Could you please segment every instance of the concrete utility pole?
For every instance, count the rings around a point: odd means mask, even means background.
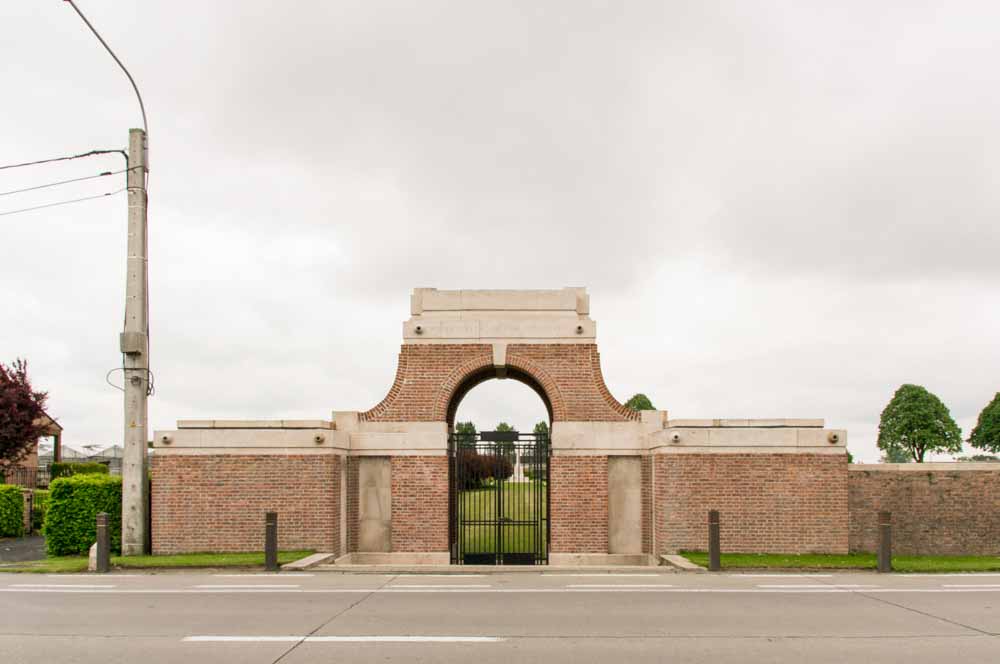
[[[122,555],[142,555],[145,549],[147,528],[147,462],[149,363],[147,273],[147,208],[146,175],[148,168],[146,160],[146,133],[141,129],[130,129],[129,138],[127,183],[128,199],[128,225],[125,321],[124,330],[120,336],[120,349],[124,357],[124,447],[122,473],[123,483]]]
[[[144,553],[147,536],[147,472],[148,398],[150,382],[148,308],[147,226],[148,125],[143,101],[136,82],[124,64],[72,0],[64,0],[76,13],[126,75],[136,95],[143,121],[143,129],[130,129],[127,162],[128,226],[126,300],[124,329],[119,338],[120,349],[123,354],[124,388],[124,449],[123,460],[122,551],[124,555],[139,555]]]

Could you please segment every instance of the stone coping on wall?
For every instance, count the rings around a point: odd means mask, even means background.
[[[949,462],[898,463],[850,464],[849,471],[856,472],[952,472],[991,471],[1000,473],[1000,463],[980,462],[963,462],[951,461]]]
[[[785,453],[846,454],[847,431],[838,429],[824,429],[822,419],[758,419],[682,420],[676,419],[667,421],[663,430],[652,432],[649,436],[649,449],[652,454],[701,453],[725,454],[760,453]]]
[[[825,423],[822,418],[807,418],[803,419],[789,418],[771,418],[769,419],[676,419],[668,420],[665,424],[665,428],[823,428]]]
[[[325,420],[178,420],[177,425],[178,429],[332,429],[336,428],[334,422]]]
[[[637,421],[616,422],[590,421],[556,421],[552,427],[552,451],[557,456],[604,456],[689,453],[734,454],[749,453],[797,453],[846,454],[846,430],[824,429],[822,419],[667,419],[665,411],[648,411]],[[155,432],[154,448],[158,450],[202,450],[197,453],[239,454],[256,448],[274,454],[288,454],[290,450],[336,450],[340,453],[361,456],[447,455],[447,425],[443,422],[360,422],[355,412],[336,412],[332,420],[181,420],[176,431]],[[963,464],[966,468],[983,466],[991,470],[991,464]]]
[[[260,428],[239,427],[221,428],[185,428],[180,427],[174,431],[155,431],[153,442],[154,449],[216,449],[228,454],[236,454],[230,449],[251,449],[255,448],[272,450],[283,449],[325,449],[346,451],[350,445],[348,434],[328,428]]]

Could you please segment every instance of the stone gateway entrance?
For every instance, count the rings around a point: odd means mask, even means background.
[[[469,434],[453,433],[450,438],[449,454],[450,490],[449,501],[451,562],[455,564],[509,564],[524,565],[547,564],[550,544],[548,511],[549,497],[549,438],[547,434],[524,434],[514,431],[494,431]]]
[[[280,547],[287,549],[313,549],[338,555],[342,562],[646,564],[682,548],[704,548],[707,509],[723,512],[723,539],[732,551],[847,552],[848,538],[846,432],[823,429],[823,420],[670,420],[666,411],[634,412],[620,404],[604,383],[588,294],[581,288],[526,291],[468,291],[414,290],[393,383],[380,403],[364,411],[334,411],[331,419],[292,421],[181,420],[175,430],[155,433],[153,460],[152,538],[154,553],[261,550],[264,511],[278,511]],[[455,414],[462,399],[474,386],[489,379],[520,380],[539,394],[549,413],[551,440],[486,433],[468,442],[455,432]]]

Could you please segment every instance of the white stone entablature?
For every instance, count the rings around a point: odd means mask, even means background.
[[[631,455],[697,453],[801,453],[846,454],[846,430],[825,428],[822,419],[772,419],[668,420],[666,411],[645,411],[640,422],[554,422],[552,432],[552,450],[555,455]],[[177,430],[156,432],[154,448],[172,453],[234,454],[271,452],[275,454],[326,453],[359,456],[436,455],[447,454],[448,433],[444,422],[367,422],[359,420],[357,411],[335,412],[333,421],[246,421],[224,420],[180,421]]]
[[[411,296],[411,317],[403,325],[404,344],[447,343],[451,344],[542,343],[594,343],[596,336],[596,324],[589,316],[589,296],[584,288],[566,288],[554,290],[441,290],[430,288],[417,288]]]

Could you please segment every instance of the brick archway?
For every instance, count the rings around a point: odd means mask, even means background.
[[[491,362],[485,363],[477,359],[465,363],[454,370],[442,384],[436,406],[436,413],[447,422],[449,431],[453,428],[458,407],[468,393],[477,386],[486,381],[500,378],[516,380],[532,389],[541,399],[548,413],[550,423],[564,420],[566,413],[563,399],[558,387],[546,371],[529,360],[523,359],[511,362],[500,372]]]

